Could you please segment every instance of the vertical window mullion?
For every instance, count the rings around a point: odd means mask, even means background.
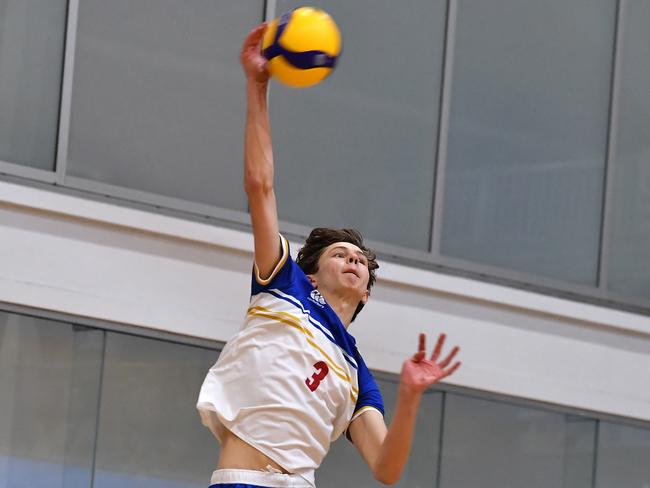
[[[617,4],[616,29],[614,48],[614,55],[612,71],[612,83],[610,99],[609,127],[604,179],[604,190],[598,275],[598,289],[607,290],[608,274],[608,268],[610,251],[611,212],[614,172],[616,161],[620,111],[620,94],[621,70],[625,13],[625,6],[626,0],[619,0]]]
[[[79,0],[69,0],[68,4],[63,67],[63,72],[61,88],[61,100],[60,104],[56,159],[55,163],[56,179],[56,183],[60,185],[64,185],[67,162],[71,107],[71,98],[74,68],[74,61],[76,45],[76,38],[79,4]]]

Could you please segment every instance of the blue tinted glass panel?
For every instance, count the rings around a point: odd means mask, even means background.
[[[262,20],[264,1],[260,0],[219,1],[209,0],[86,0],[80,2],[75,62],[68,164],[68,175],[118,186],[198,203],[245,211],[246,201],[243,185],[243,133],[245,113],[245,78],[239,64],[238,54],[243,40],[251,27]]]
[[[596,424],[595,420],[453,394],[446,394],[440,488],[474,487],[491,488],[514,487],[543,488],[591,488],[595,444]]]
[[[0,0],[0,160],[50,171],[54,170],[56,153],[67,5],[66,0]]]
[[[207,371],[217,359],[216,351],[162,341],[120,334],[108,333],[107,338],[96,456],[95,488],[206,488],[218,460],[218,443],[209,430],[202,425],[195,407],[201,385]]]
[[[407,8],[389,0],[336,0],[311,2],[330,13],[339,26],[343,39],[343,53],[333,74],[319,85],[299,91],[276,83],[271,88],[270,99],[276,167],[276,191],[281,219],[309,226],[357,227],[366,238],[419,250],[428,250],[430,244],[434,173],[447,1],[412,1]],[[277,5],[278,14],[301,4],[300,2],[281,0]]]
[[[606,0],[495,0],[481,1],[459,0],[458,7],[447,165],[445,179],[441,250],[444,255],[532,274],[588,285],[596,285],[600,237],[604,171],[607,147],[609,102],[617,3]]]
[[[617,292],[646,298],[650,296],[650,92],[650,57],[647,50],[650,45],[650,2],[643,0],[626,1],[626,14],[624,19],[621,67],[620,114],[616,157],[613,168],[614,189],[613,194],[611,228],[611,250],[609,264],[609,288]]]
[[[0,488],[47,486],[66,488],[89,487],[91,482],[93,453],[102,354],[103,332],[56,322],[0,312]]]
[[[601,422],[599,429],[599,435],[596,480],[596,488],[644,488],[650,485],[650,440],[650,428],[644,428],[621,425],[605,422]]]

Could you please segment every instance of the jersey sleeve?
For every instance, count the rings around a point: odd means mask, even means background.
[[[358,363],[358,375],[359,393],[354,412],[352,417],[351,422],[363,412],[361,411],[371,408],[377,410],[383,415],[385,414],[383,400],[380,391],[371,373],[362,358]]]
[[[385,413],[383,399],[379,389],[371,373],[360,355],[358,355],[358,375],[359,393],[352,417],[348,425],[352,423],[357,418],[364,413],[370,410],[375,410],[380,412],[383,416]],[[351,441],[348,427],[346,433],[346,437]]]
[[[280,235],[280,259],[269,277],[261,277],[256,262],[253,266],[251,290],[251,295],[255,295],[263,291],[276,288],[280,289],[284,289],[290,285],[293,279],[294,269],[295,264],[290,255],[290,250],[288,241],[284,236]]]

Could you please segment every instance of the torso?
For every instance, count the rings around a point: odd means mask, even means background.
[[[264,454],[248,444],[227,429],[223,429],[221,451],[219,460],[218,469],[237,469],[266,470],[268,466],[278,470],[286,474],[288,472],[274,461]]]
[[[287,259],[286,264],[264,285],[253,278],[251,298],[244,326],[225,346],[218,360],[206,376],[197,404],[204,424],[208,426],[222,445],[218,468],[264,470],[269,466],[283,472],[297,474],[313,484],[313,472],[320,465],[332,442],[345,431],[355,411],[377,396],[381,400],[376,386],[356,348],[354,338],[348,333],[336,314],[315,289],[301,269],[291,260]],[[365,403],[358,405],[357,399],[363,394]]]

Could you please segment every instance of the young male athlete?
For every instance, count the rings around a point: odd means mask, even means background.
[[[247,80],[247,119],[245,133],[245,189],[248,196],[253,229],[255,254],[251,300],[243,329],[226,344],[217,362],[207,374],[197,404],[203,422],[221,442],[221,451],[218,468],[213,474],[210,486],[229,487],[314,487],[314,469],[320,465],[332,441],[345,432],[379,481],[389,484],[397,481],[408,457],[421,395],[429,386],[454,372],[461,363],[448,367],[459,348],[454,348],[444,360],[437,363],[445,337],[441,335],[430,359],[425,358],[425,336],[420,334],[418,352],[403,364],[396,408],[390,428],[385,427],[381,395],[347,328],[367,301],[378,265],[372,252],[365,247],[359,233],[352,230],[314,229],[293,262],[287,240],[279,234],[276,202],[273,187],[273,160],[267,104],[268,71],[258,45],[266,27],[263,23],[252,31],[244,42],[240,58]]]

